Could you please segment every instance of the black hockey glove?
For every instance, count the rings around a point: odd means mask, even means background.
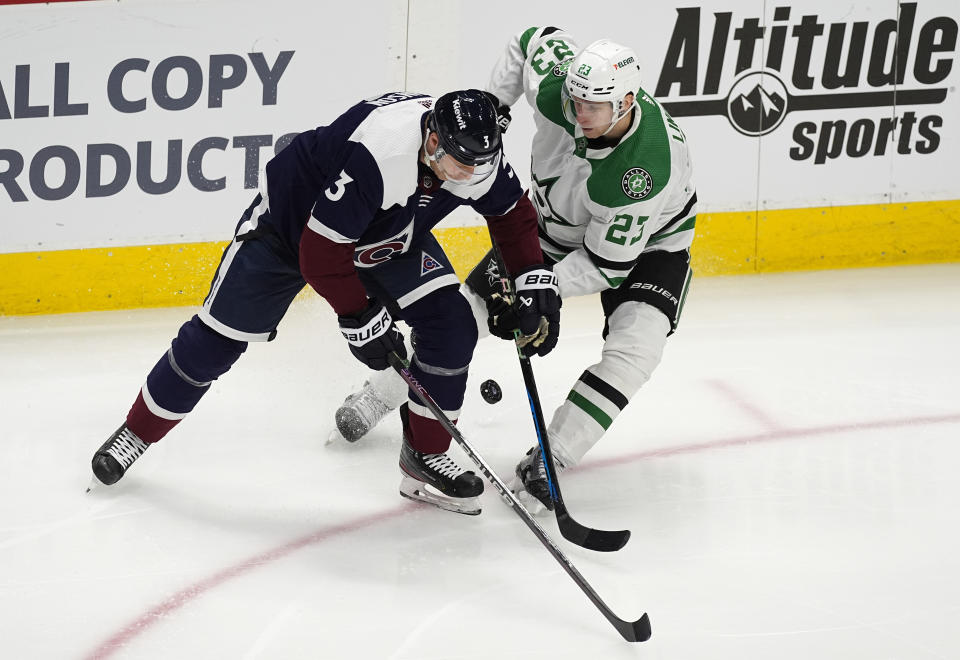
[[[358,316],[338,316],[340,331],[349,344],[350,350],[356,358],[374,370],[384,370],[390,366],[387,357],[391,351],[396,351],[400,357],[406,359],[406,350],[402,333],[398,330],[388,310],[375,299],[371,299],[367,307]]]
[[[497,97],[492,93],[484,91],[484,93],[493,104],[496,109],[497,117],[497,123],[500,129],[500,134],[505,134],[512,120],[510,112],[510,107],[506,105],[502,105]]]
[[[515,329],[520,332],[517,342],[522,354],[528,357],[535,355],[545,356],[556,346],[559,336],[559,312],[562,303],[559,296],[557,280],[550,266],[536,265],[522,272],[515,279],[516,298],[511,302],[503,295],[496,293],[487,301],[488,324],[491,334],[504,339],[513,339]]]
[[[512,296],[506,293],[495,292],[485,301],[488,315],[487,322],[489,331],[492,335],[505,340],[511,340],[515,338],[514,329],[518,329],[519,323],[516,315],[513,311],[511,303]]]

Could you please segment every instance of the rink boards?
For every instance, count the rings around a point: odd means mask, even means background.
[[[957,99],[958,25],[951,0],[869,2],[840,7],[824,0],[766,6],[761,0],[730,0],[721,7],[679,2],[624,9],[614,25],[603,16],[584,17],[576,2],[509,4],[495,0],[480,14],[466,5],[432,0],[386,0],[375,13],[343,7],[323,21],[250,21],[264,6],[257,0],[208,0],[187,5],[150,0],[39,4],[0,3],[0,63],[0,315],[191,304],[201,300],[236,219],[253,197],[264,163],[298,132],[328,122],[352,103],[392,88],[440,93],[456,87],[482,86],[509,36],[544,20],[575,30],[581,46],[604,35],[635,46],[644,69],[644,87],[675,116],[692,148],[700,208],[693,259],[699,276],[960,260],[960,181],[953,174],[960,147],[960,103]],[[460,210],[436,230],[461,276],[489,245],[479,215]],[[506,153],[525,182],[533,120],[521,101],[505,139]],[[275,0],[276,15],[314,15],[317,5],[299,0]],[[554,53],[548,47],[533,55],[541,67],[554,67]]]

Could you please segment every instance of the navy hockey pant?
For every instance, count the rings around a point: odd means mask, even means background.
[[[171,347],[153,367],[126,419],[128,425],[144,442],[156,442],[192,410],[216,378],[227,372],[245,350],[249,341],[271,341],[276,335],[279,324],[297,293],[306,285],[296,263],[278,237],[270,231],[255,205],[241,219],[235,239],[226,249],[200,313],[182,326]],[[477,341],[477,330],[469,305],[459,292],[459,282],[447,257],[431,233],[404,253],[358,273],[370,296],[380,298],[393,314],[412,328],[416,346],[410,370],[450,419],[456,419],[462,406],[469,364]],[[428,454],[447,450],[451,438],[411,392],[411,445]],[[251,215],[262,222],[250,222]]]

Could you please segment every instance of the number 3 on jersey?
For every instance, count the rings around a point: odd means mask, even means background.
[[[607,241],[623,246],[627,244],[627,238],[630,233],[635,234],[629,243],[630,246],[642,239],[643,227],[649,216],[637,216],[635,226],[633,216],[626,214],[618,214],[615,218],[605,237]]]
[[[343,196],[345,192],[345,186],[354,180],[344,170],[335,183],[328,189],[324,192],[327,198],[335,202],[340,200]]]

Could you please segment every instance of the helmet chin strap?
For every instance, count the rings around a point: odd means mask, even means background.
[[[427,144],[431,133],[432,132],[428,125],[425,130],[422,146],[423,153],[426,160],[426,164],[436,163],[445,154],[439,144],[439,140],[433,154],[430,154],[427,148]],[[440,152],[440,157],[436,156],[438,152]]]
[[[629,114],[630,111],[635,108],[640,112],[640,109],[636,99],[636,94],[630,105],[614,119],[606,130],[602,133],[600,137],[606,136],[619,122],[624,117]],[[622,98],[620,102],[622,105]]]

